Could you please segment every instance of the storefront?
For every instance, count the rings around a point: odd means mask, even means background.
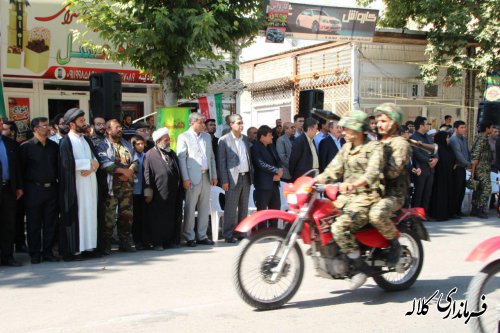
[[[98,53],[84,46],[78,35],[87,31],[86,27],[77,22],[78,15],[69,11],[63,0],[48,1],[38,0],[0,0],[0,26],[1,38],[0,55],[1,71],[6,108],[9,118],[29,119],[38,116],[45,116],[50,118],[73,107],[79,107],[89,113],[89,76],[94,73],[109,71],[120,73],[122,80],[122,113],[132,115],[134,119],[150,113],[162,104],[160,87],[154,83],[149,75],[127,65],[122,66],[107,59],[105,53]],[[97,44],[105,46],[104,42],[100,40],[95,32],[90,32],[84,37]],[[23,109],[23,117],[12,114]]]

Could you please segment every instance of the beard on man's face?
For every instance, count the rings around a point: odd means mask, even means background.
[[[75,123],[76,127],[76,132],[84,134],[87,133],[88,127],[88,125],[86,124],[82,126],[80,126],[76,124]]]
[[[68,125],[59,125],[58,128],[59,134],[63,135],[67,135],[70,129]]]

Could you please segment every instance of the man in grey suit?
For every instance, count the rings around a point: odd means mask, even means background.
[[[190,129],[177,137],[177,151],[184,187],[186,191],[186,197],[184,211],[184,220],[183,233],[189,247],[194,247],[198,244],[213,245],[213,241],[207,238],[208,217],[210,213],[210,199],[211,185],[215,186],[217,183],[217,175],[215,158],[213,152],[210,134],[204,132],[205,126],[205,118],[199,113],[192,113],[189,117]],[[198,241],[195,241],[195,213],[197,207],[198,213],[198,222],[197,237]]]
[[[226,192],[223,233],[226,243],[235,243],[236,239],[233,236],[233,230],[238,223],[248,215],[248,205],[250,186],[253,180],[251,159],[250,154],[250,146],[248,138],[243,133],[243,121],[240,115],[234,114],[229,117],[230,132],[222,136],[219,141],[218,154],[218,164],[220,180],[222,187]]]
[[[281,180],[285,182],[290,182],[292,177],[291,176],[288,167],[289,159],[291,154],[292,146],[292,141],[295,137],[295,128],[294,124],[290,122],[286,122],[283,126],[284,130],[284,134],[278,138],[276,144],[276,148],[283,167],[283,175]]]
[[[453,123],[454,133],[450,139],[450,145],[454,153],[456,160],[456,166],[452,172],[453,182],[452,181],[453,188],[452,193],[453,199],[452,210],[453,218],[460,218],[465,216],[461,211],[462,203],[465,193],[466,170],[471,168],[470,154],[469,153],[467,139],[464,137],[467,130],[466,123],[460,120],[458,120]]]

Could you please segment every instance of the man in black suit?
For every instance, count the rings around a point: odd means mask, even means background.
[[[331,162],[345,142],[345,141],[342,137],[342,127],[338,126],[338,121],[333,121],[328,123],[328,136],[321,140],[319,147],[319,171],[323,172],[327,165]]]
[[[0,250],[1,264],[8,266],[20,266],[22,265],[13,258],[13,251],[15,235],[15,224],[16,202],[23,194],[20,176],[17,171],[18,167],[17,154],[18,156],[17,146],[13,140],[0,134],[0,210],[2,214],[0,221]],[[3,119],[0,115],[0,128],[3,128]]]
[[[289,170],[292,177],[292,181],[294,181],[308,171],[312,169],[319,169],[319,163],[318,154],[313,139],[317,132],[318,126],[318,121],[312,118],[308,118],[304,120],[303,133],[297,138],[293,142],[289,163]]]
[[[257,139],[251,148],[251,154],[254,171],[254,187],[255,185],[254,197],[255,205],[258,211],[268,209],[280,209],[281,205],[280,200],[279,181],[283,174],[283,170],[282,165],[275,147],[273,143],[273,135],[272,130],[268,125],[263,125],[258,130],[257,135]]]

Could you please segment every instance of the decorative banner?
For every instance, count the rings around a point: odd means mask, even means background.
[[[171,140],[170,145],[172,149],[176,150],[176,146],[177,140],[178,135],[188,130],[189,126],[188,119],[191,112],[190,108],[165,107],[159,109],[156,115],[156,128],[158,129],[166,126],[169,130],[169,135]]]
[[[8,99],[9,119],[15,122],[19,130],[20,134],[18,137],[18,141],[24,141],[26,138],[26,133],[29,129],[30,117],[30,102],[29,98],[17,98],[9,97]]]
[[[286,30],[285,36],[295,38],[320,40],[343,41],[371,41],[373,37],[378,17],[378,10],[359,8],[353,8],[333,7],[309,5],[293,3],[289,3],[287,20],[280,19],[281,13],[276,15],[272,11],[282,10],[280,3],[271,1],[267,13],[272,13],[268,19],[268,26],[264,27],[267,31],[266,39],[272,42],[281,39],[280,33],[284,27]],[[274,27],[269,37],[269,27]]]

